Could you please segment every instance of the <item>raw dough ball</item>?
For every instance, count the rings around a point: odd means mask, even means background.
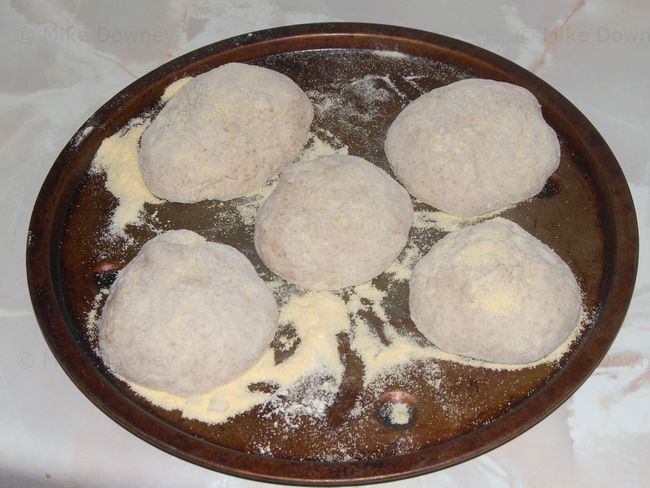
[[[481,79],[467,79],[433,90],[409,104],[398,116],[388,130],[385,145],[386,155],[396,176],[415,197],[440,210],[463,217],[478,216],[527,199],[541,191],[547,179],[559,166],[560,148],[555,132],[545,123],[537,99],[526,89],[507,83]]]
[[[421,333],[441,350],[492,362],[515,364],[532,362],[547,355],[566,339],[578,324],[581,311],[581,291],[569,267],[548,247],[513,222],[500,218],[495,219],[448,234],[434,245],[432,249],[415,267],[410,284],[410,310],[412,319]]]
[[[297,163],[283,171],[277,187],[258,213],[255,232],[255,245],[262,260],[271,270],[300,287],[319,290],[342,288],[367,281],[386,270],[406,244],[413,217],[412,205],[408,193],[384,171],[362,158],[351,156],[327,156],[313,161]]]
[[[164,107],[143,134],[139,156],[139,164],[145,183],[155,196],[172,201],[190,203],[207,199],[228,200],[244,195],[258,188],[281,168],[294,160],[306,141],[313,116],[313,108],[305,93],[288,77],[268,69],[231,62],[198,76],[183,86]]]
[[[149,388],[184,396],[200,393],[230,381],[252,366],[262,355],[272,340],[277,326],[278,310],[272,293],[245,256],[231,246],[207,241],[193,231],[177,230],[159,235],[145,244],[137,255],[119,274],[111,289],[101,318],[99,341],[101,355],[108,366],[124,378]]]

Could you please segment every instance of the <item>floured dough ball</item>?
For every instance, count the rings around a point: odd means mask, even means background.
[[[311,102],[302,90],[288,77],[272,70],[238,63],[229,63],[198,76],[181,88],[164,107],[143,134],[139,155],[139,163],[144,182],[155,196],[171,201],[191,203],[207,199],[228,200],[244,195],[258,188],[281,168],[294,160],[307,140],[313,114]]]
[[[410,284],[410,314],[420,332],[439,348],[445,351],[497,363],[518,364],[531,362],[546,356],[565,340],[578,325],[581,312],[581,291],[570,269],[555,252],[513,222],[500,218],[495,219],[448,234],[434,245],[432,249],[415,267]]]
[[[240,375],[258,360],[272,341],[277,326],[278,312],[273,295],[245,256],[231,246],[207,241],[193,231],[177,230],[159,235],[145,244],[137,255],[119,274],[111,289],[101,317],[99,338],[100,354],[108,366],[121,376],[145,387],[184,396],[200,393],[227,382]]]
[[[556,133],[545,123],[537,99],[527,89],[507,83],[481,79],[467,79],[433,90],[410,103],[398,116],[388,130],[385,145],[385,151],[390,164],[397,177],[413,196],[438,209],[458,216],[467,217],[481,215],[530,198],[541,191],[547,179],[559,166],[560,148]]]
[[[312,161],[296,163],[283,171],[277,187],[258,212],[255,233],[255,246],[262,260],[270,269],[287,280],[304,288],[319,290],[341,288],[368,281],[388,268],[406,244],[413,217],[412,205],[408,193],[384,171],[362,158],[351,156],[327,156]]]

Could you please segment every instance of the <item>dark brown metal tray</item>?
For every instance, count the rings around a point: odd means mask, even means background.
[[[396,479],[434,471],[477,456],[519,435],[553,411],[575,391],[603,358],[621,325],[632,293],[638,257],[638,235],[633,204],[623,173],[602,137],[575,107],[546,83],[514,63],[467,43],[426,32],[391,26],[346,23],[293,26],[257,32],[215,43],[171,61],[131,84],[97,111],[59,155],[43,185],[33,211],[27,248],[27,273],[33,305],[43,333],[55,357],[80,390],[120,425],[161,449],[202,466],[240,476],[277,482],[309,484],[350,484]],[[370,405],[378,399],[359,385],[359,366],[343,341],[340,354],[346,359],[346,379],[325,425],[304,421],[300,428],[288,433],[271,425],[274,421],[257,408],[217,426],[182,418],[178,411],[165,411],[144,400],[108,372],[93,350],[83,323],[97,290],[98,246],[108,261],[124,265],[154,233],[145,227],[128,229],[134,242],[110,248],[101,238],[116,199],[105,189],[101,175],[88,174],[89,165],[103,139],[112,135],[135,116],[153,112],[164,89],[176,79],[204,72],[232,60],[265,66],[287,74],[306,90],[320,89],[367,75],[386,76],[401,95],[386,97],[370,118],[316,116],[315,127],[334,132],[354,155],[362,156],[388,170],[382,144],[388,126],[404,105],[424,92],[467,76],[507,81],[526,87],[539,99],[547,122],[559,133],[562,150],[562,163],[541,194],[503,213],[552,247],[571,266],[585,293],[585,301],[594,317],[561,361],[513,371],[497,371],[442,360],[439,365],[447,386],[445,402],[453,407],[454,415],[445,414],[434,391],[419,387],[418,364],[412,365],[409,377],[385,389],[412,392],[418,416],[404,429],[388,428],[372,408],[359,420],[345,416],[356,398]],[[240,223],[227,230],[214,225],[215,206],[211,201],[190,205],[166,203],[154,206],[166,228],[189,228],[242,249],[262,274],[267,273],[253,250],[250,226]],[[391,326],[416,332],[408,317],[407,283],[392,302]],[[332,451],[343,439],[355,460],[324,462],[318,454]],[[262,439],[273,446],[273,455],[260,454],[253,446]],[[341,92],[348,102],[363,110],[364,99]],[[429,246],[444,234],[432,231],[427,237]],[[78,136],[93,127],[84,139]]]

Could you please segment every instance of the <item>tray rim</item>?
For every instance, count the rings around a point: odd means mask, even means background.
[[[632,295],[638,260],[638,231],[633,201],[623,173],[607,144],[586,117],[563,96],[535,75],[505,58],[463,41],[420,30],[390,25],[346,22],[305,24],[267,29],[226,39],[192,51],[164,64],[136,80],[113,97],[88,119],[66,145],[48,173],[36,200],[29,227],[26,256],[28,286],[35,314],[44,337],[54,356],[75,385],[101,410],[124,428],[151,444],[171,454],[204,467],[228,474],[262,481],[292,484],[331,485],[358,484],[395,480],[436,471],[478,456],[516,437],[539,422],[567,400],[591,374],[607,352],[623,322]],[[478,62],[497,71],[501,70],[524,80],[534,94],[544,93],[546,101],[584,132],[584,150],[600,163],[594,176],[609,183],[603,189],[612,203],[603,219],[607,228],[606,254],[616,257],[603,281],[605,300],[600,304],[598,322],[583,345],[546,385],[494,422],[449,441],[410,454],[375,460],[339,463],[290,461],[243,453],[196,438],[137,408],[94,368],[81,348],[77,347],[66,322],[67,310],[54,278],[58,275],[57,249],[62,229],[56,226],[64,217],[59,188],[73,176],[66,171],[69,159],[76,153],[78,137],[87,127],[94,126],[110,132],[110,115],[153,81],[171,77],[180,67],[189,66],[197,60],[217,55],[233,56],[255,47],[258,57],[279,52],[306,50],[295,46],[314,46],[323,41],[329,41],[322,49],[333,48],[390,50],[387,46],[409,45],[408,54],[431,45],[474,66]],[[558,377],[570,379],[568,387]]]

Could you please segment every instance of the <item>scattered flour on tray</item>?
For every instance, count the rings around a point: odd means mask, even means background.
[[[146,119],[134,119],[125,128],[103,141],[96,154],[90,170],[91,174],[103,172],[106,178],[106,189],[112,193],[119,201],[112,215],[110,227],[108,231],[111,236],[126,237],[125,229],[127,225],[143,225],[142,215],[144,204],[149,203],[157,204],[163,202],[152,194],[146,186],[140,173],[138,162],[138,146],[140,138],[150,121]]]
[[[497,216],[505,211],[514,207],[514,204],[482,215],[466,218],[460,217],[440,211],[419,210],[415,212],[414,221],[414,227],[417,229],[434,229],[443,232],[452,232],[468,226],[473,225]]]
[[[92,131],[93,131],[95,127],[91,125],[87,126],[83,129],[84,130],[78,132],[74,138],[71,144],[75,147],[82,143]]]
[[[324,156],[336,154],[341,155],[348,155],[348,147],[341,142],[340,139],[330,132],[326,130],[311,131],[307,144],[297,158],[297,161],[310,161]]]
[[[387,274],[392,280],[401,282],[408,281],[412,273],[414,267],[423,255],[423,251],[411,240],[408,241],[406,246],[402,252],[386,271]]]
[[[372,52],[377,56],[385,58],[398,59],[406,59],[410,56],[399,51],[380,50],[376,50]]]
[[[86,315],[85,322],[87,333],[92,337],[95,335],[99,322],[101,315],[102,305],[110,290],[103,288],[95,295],[90,309]]]
[[[365,122],[371,122],[382,111],[382,107],[396,97],[403,101],[407,100],[406,95],[399,89],[388,75],[367,75],[360,78],[346,82],[333,83],[322,90],[310,90],[306,92],[312,101],[317,116],[327,118],[335,118],[340,125],[355,127],[354,121],[359,120]]]
[[[118,199],[118,203],[112,214],[110,227],[108,231],[109,236],[127,238],[126,229],[128,225],[144,225],[142,215],[145,203],[157,204],[164,202],[152,194],[145,184],[140,172],[138,160],[139,142],[144,131],[151,122],[151,118],[134,118],[127,125],[115,134],[103,141],[94,158],[90,170],[90,174],[104,173],[106,178],[105,188]],[[168,86],[160,99],[161,104],[167,103],[192,77],[185,77],[174,82]],[[90,131],[93,127],[87,127],[83,135]]]
[[[180,79],[179,79],[169,85],[165,90],[163,94],[160,99],[160,103],[164,104],[168,102],[178,91],[190,81],[191,81],[193,77],[185,77]]]

